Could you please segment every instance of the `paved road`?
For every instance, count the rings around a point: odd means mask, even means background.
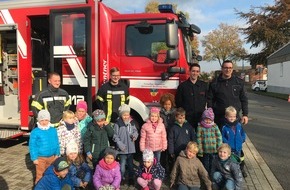
[[[245,128],[247,134],[256,148],[272,171],[284,189],[289,189],[290,185],[290,165],[289,163],[290,153],[289,149],[290,145],[290,103],[284,100],[259,95],[251,93],[249,93],[249,102],[250,120],[249,124]]]

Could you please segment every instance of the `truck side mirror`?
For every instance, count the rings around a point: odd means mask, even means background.
[[[179,59],[179,53],[177,49],[171,49],[167,50],[167,59],[170,60],[175,60]]]
[[[178,27],[176,23],[175,22],[173,23],[167,23],[166,26],[165,33],[166,39],[166,43],[167,47],[174,48],[176,48],[178,45]]]

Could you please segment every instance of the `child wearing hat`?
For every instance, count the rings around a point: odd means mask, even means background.
[[[143,125],[141,129],[140,147],[140,151],[142,152],[146,149],[151,149],[154,153],[154,155],[157,160],[157,162],[161,162],[160,161],[161,152],[166,150],[167,148],[167,135],[165,127],[163,123],[163,119],[160,116],[160,109],[156,107],[151,107],[149,115],[149,119]]]
[[[41,110],[38,114],[37,120],[38,120],[37,124],[37,128],[33,129],[30,135],[29,144],[30,157],[36,167],[36,175],[35,184],[39,181],[42,176],[44,172],[56,158],[56,157],[60,155],[60,150],[58,138],[56,129],[53,127],[51,127],[50,120],[50,113],[46,110]]]
[[[201,162],[196,156],[198,152],[198,146],[196,142],[190,141],[187,145],[185,150],[181,151],[179,155],[176,160],[171,173],[170,187],[172,187],[175,183],[178,185],[178,189],[190,190],[195,189],[200,189],[201,185],[201,183],[204,183],[207,190],[211,190],[211,182],[209,178],[209,174],[208,173]]]
[[[211,171],[211,165],[213,160],[217,155],[217,151],[218,147],[222,144],[222,137],[220,131],[218,127],[214,122],[214,113],[212,109],[213,108],[208,108],[203,112],[201,121],[200,122],[197,128],[197,142],[199,150],[198,155],[206,170],[209,172]]]
[[[120,190],[121,176],[119,163],[116,160],[116,154],[117,154],[115,150],[109,147],[108,149],[107,147],[104,153],[104,158],[100,160],[98,166],[97,164],[96,169],[93,178],[93,182],[96,189],[97,190]]]
[[[73,183],[73,186],[77,188],[86,188],[88,184],[91,180],[92,178],[92,173],[91,169],[87,163],[85,161],[82,155],[78,153],[79,149],[77,143],[76,143],[73,141],[67,145],[66,152],[66,156],[68,164],[70,165],[69,170],[69,174],[71,179]]]
[[[60,151],[61,155],[65,156],[67,144],[72,141],[74,141],[78,144],[79,150],[79,152],[82,152],[82,145],[81,134],[78,127],[76,123],[75,116],[74,112],[70,111],[72,110],[68,110],[63,112],[63,116],[59,126],[57,129],[59,141],[60,143]]]
[[[125,104],[122,104],[119,108],[119,117],[116,121],[115,125],[114,126],[114,133],[113,140],[116,144],[116,147],[119,152],[118,153],[120,159],[121,169],[122,179],[124,182],[125,178],[126,166],[127,164],[128,171],[129,185],[133,185],[134,183],[133,176],[134,178],[133,163],[133,156],[136,151],[135,146],[135,142],[138,137],[138,132],[136,127],[137,123],[130,117],[130,109],[129,105]]]
[[[94,167],[94,169],[101,158],[102,158],[104,154],[104,150],[108,147],[109,147],[109,139],[113,137],[114,132],[112,127],[106,122],[106,116],[103,110],[97,109],[92,113],[93,119],[88,125],[86,133],[85,133],[83,141],[84,145],[84,150],[88,158],[93,161],[92,162]]]
[[[154,154],[152,150],[146,149],[143,152],[143,162],[140,166],[137,172],[137,182],[142,188],[142,190],[147,190],[151,189],[156,190],[160,190],[161,186],[162,186],[162,180],[164,179],[165,175],[165,169],[161,166],[159,162],[156,162],[156,159],[154,158]]]
[[[49,166],[47,170],[45,171],[44,175],[35,186],[34,190],[57,190],[66,189],[71,190],[73,189],[73,185],[71,180],[68,174],[68,171],[69,165],[64,157],[58,157],[53,163],[53,164]]]
[[[81,138],[83,139],[85,132],[86,132],[88,123],[92,121],[92,118],[88,115],[87,110],[87,102],[82,100],[80,102],[79,100],[76,106],[76,110],[75,115],[77,119],[77,124],[81,133]]]

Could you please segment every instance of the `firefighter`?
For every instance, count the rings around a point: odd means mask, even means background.
[[[58,127],[59,123],[62,118],[63,112],[69,109],[70,105],[71,105],[71,101],[68,94],[65,90],[61,89],[60,86],[61,82],[59,73],[53,72],[48,74],[48,81],[49,85],[48,85],[47,89],[44,90],[39,92],[35,97],[31,105],[34,116],[37,116],[38,112],[43,109],[48,110],[51,116],[51,123],[54,127]]]
[[[118,108],[123,104],[128,104],[129,102],[129,89],[127,85],[120,80],[120,72],[118,68],[114,67],[110,69],[110,80],[102,85],[99,89],[97,93],[96,104],[98,109],[104,110],[105,113],[107,117],[106,116],[106,120],[109,124],[109,122],[115,123],[115,122],[118,117]]]

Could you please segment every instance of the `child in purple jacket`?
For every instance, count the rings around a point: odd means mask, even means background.
[[[116,190],[120,190],[121,176],[120,167],[119,163],[115,160],[116,158],[116,151],[110,148],[106,148],[104,158],[100,160],[98,165],[96,167],[95,174],[94,172],[93,178],[93,182],[96,189],[97,190],[105,190],[109,189]]]

